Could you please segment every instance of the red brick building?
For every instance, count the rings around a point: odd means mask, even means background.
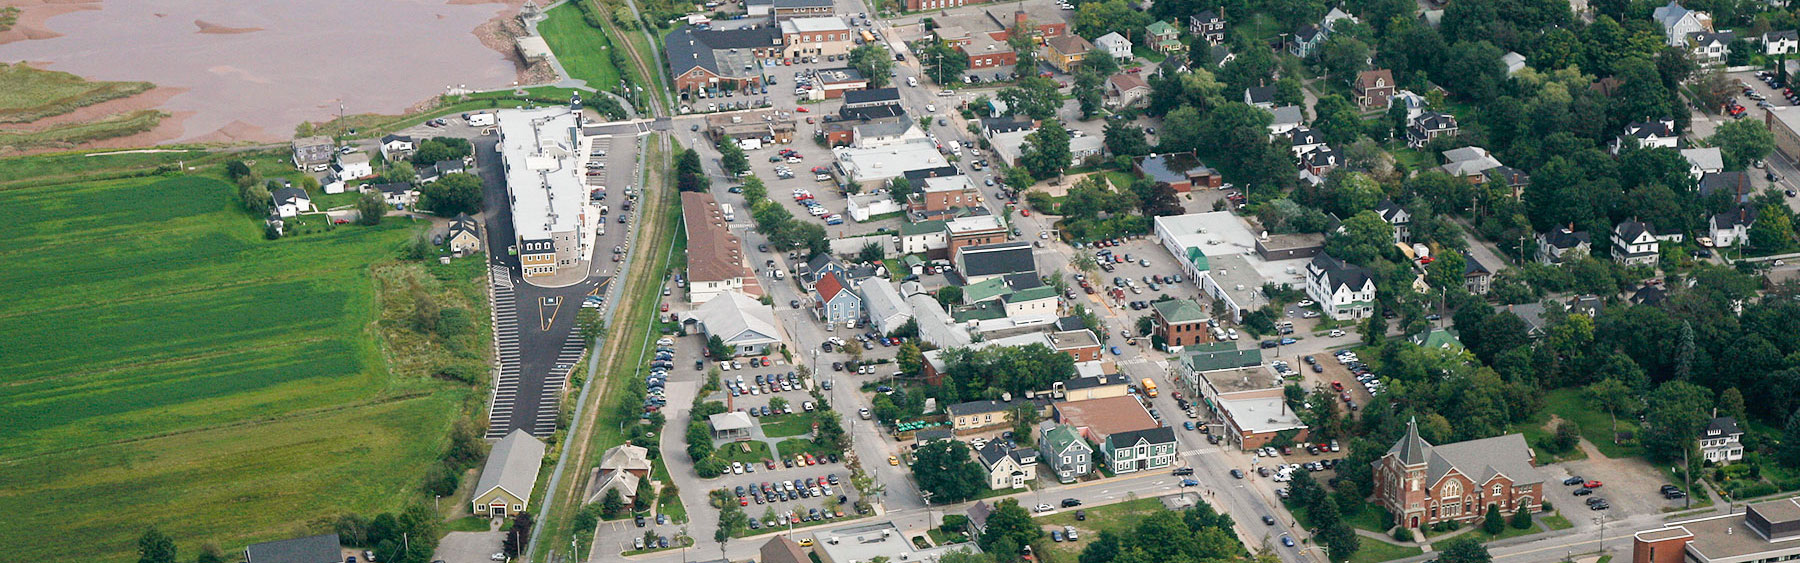
[[[718,89],[738,89],[762,84],[761,59],[782,57],[782,36],[775,27],[763,27],[729,30],[704,30],[689,26],[682,26],[669,33],[665,39],[665,50],[676,90],[683,93],[711,88]]]
[[[1396,88],[1391,70],[1384,69],[1362,71],[1357,77],[1353,85],[1355,99],[1362,111],[1386,110],[1390,104]]]
[[[1416,420],[1409,421],[1406,434],[1373,465],[1374,495],[1379,503],[1391,512],[1402,526],[1415,529],[1445,521],[1475,521],[1482,518],[1489,505],[1495,505],[1506,515],[1521,510],[1535,510],[1542,504],[1544,479],[1534,462],[1534,454],[1520,433],[1434,446],[1419,437]]]
[[[1199,303],[1184,299],[1175,299],[1152,303],[1152,317],[1153,335],[1161,338],[1165,345],[1171,348],[1200,344],[1208,341],[1209,329],[1208,318]]]

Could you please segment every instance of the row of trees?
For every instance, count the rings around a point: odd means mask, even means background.
[[[742,193],[758,232],[764,234],[777,249],[791,250],[802,249],[806,251],[806,258],[829,252],[830,242],[823,226],[816,222],[798,220],[779,202],[768,199],[767,187],[757,176],[747,177],[742,187]]]

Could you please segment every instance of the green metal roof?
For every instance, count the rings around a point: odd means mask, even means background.
[[[1002,296],[1003,301],[1010,302],[1022,302],[1042,299],[1055,298],[1058,294],[1057,290],[1053,287],[1049,286],[1040,286],[1036,287],[1012,292]]]
[[[1177,32],[1173,25],[1160,20],[1148,25],[1146,29],[1152,35],[1164,35]]]
[[[1464,347],[1455,331],[1447,329],[1432,329],[1423,335],[1415,336],[1410,340],[1416,345],[1428,348],[1448,348],[1454,350],[1462,350]]]
[[[1003,277],[997,277],[979,283],[963,286],[963,302],[972,304],[1006,295],[1012,292],[1011,288],[1007,286]]]
[[[1194,371],[1201,372],[1261,365],[1261,348],[1251,348],[1251,349],[1201,353],[1195,354],[1188,357],[1187,362]]]
[[[1151,304],[1154,310],[1168,323],[1183,323],[1204,320],[1207,316],[1201,306],[1192,300],[1180,299],[1160,301]]]
[[[1208,259],[1202,250],[1198,247],[1190,247],[1187,249],[1188,261],[1193,264],[1197,271],[1208,271],[1210,268]]]
[[[900,235],[907,236],[926,234],[936,232],[941,232],[946,230],[946,222],[942,220],[932,220],[915,223],[910,223],[902,224],[900,228]]]
[[[1067,425],[1050,425],[1043,433],[1041,441],[1050,455],[1058,455],[1066,451],[1075,444],[1081,444],[1085,447],[1085,441],[1074,427]]]
[[[916,255],[907,255],[901,258],[902,264],[910,268],[924,264],[924,260]]]

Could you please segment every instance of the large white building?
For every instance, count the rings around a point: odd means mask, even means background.
[[[586,188],[584,184],[588,139],[581,134],[581,116],[567,107],[559,106],[545,109],[497,111],[499,137],[498,148],[503,161],[508,194],[511,201],[517,255],[526,281],[557,277],[558,272],[581,271],[584,279],[588,254]]]
[[[1240,219],[1225,211],[1153,217],[1153,230],[1158,240],[1181,267],[1181,273],[1196,281],[1209,297],[1223,301],[1233,321],[1241,321],[1244,312],[1258,309],[1270,303],[1260,288],[1269,281],[1282,282],[1281,278],[1271,277],[1259,265],[1268,264],[1255,256],[1256,237]]]
[[[1306,287],[1308,295],[1317,302],[1326,316],[1341,321],[1365,319],[1373,315],[1376,289],[1372,274],[1367,268],[1342,261],[1321,252],[1307,266]]]

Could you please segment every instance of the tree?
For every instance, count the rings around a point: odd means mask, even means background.
[[[935,295],[936,300],[943,306],[947,307],[961,302],[963,295],[962,287],[956,286],[946,286],[939,289]]]
[[[373,192],[366,192],[357,198],[354,205],[357,212],[357,224],[367,226],[378,225],[389,207],[382,197]]]
[[[1451,539],[1443,549],[1439,557],[1440,563],[1492,563],[1492,558],[1486,547],[1473,538],[1466,536]]]
[[[640,479],[633,498],[632,505],[633,510],[641,512],[649,510],[653,501],[655,500],[655,492],[648,479]]]
[[[1350,526],[1340,521],[1332,525],[1322,528],[1319,539],[1328,546],[1333,557],[1342,557],[1347,561],[1360,547],[1360,539]]]
[[[699,154],[693,148],[686,148],[678,155],[676,161],[676,175],[678,191],[689,192],[699,192],[708,190],[710,182],[704,172]]]
[[[1646,452],[1653,461],[1664,462],[1679,460],[1693,447],[1694,438],[1708,419],[1713,400],[1711,390],[1683,381],[1670,381],[1664,383],[1646,397],[1647,411],[1645,417],[1646,426],[1642,439]]]
[[[1020,154],[1021,165],[1025,168],[1037,179],[1047,179],[1058,175],[1071,164],[1070,135],[1061,122],[1052,120],[1044,122],[1038,130],[1027,135]]]
[[[1032,519],[1028,511],[1018,503],[1017,499],[1009,498],[996,503],[983,532],[977,540],[979,546],[989,552],[998,554],[1002,557],[1011,557],[1017,554],[1019,549],[1042,539],[1044,532]],[[1013,547],[1010,551],[996,550],[1004,542],[1010,542]],[[933,496],[934,502],[941,498],[941,493]],[[937,442],[926,447],[947,443]]]
[[[1633,389],[1616,379],[1608,378],[1587,387],[1586,392],[1591,401],[1607,412],[1611,418],[1612,424],[1613,443],[1617,444],[1617,416],[1619,412],[1628,409],[1638,401],[1638,395]]]
[[[243,160],[232,160],[227,163],[225,170],[228,178],[235,183],[242,178],[255,176],[252,170]]]
[[[411,160],[417,166],[431,166],[441,161],[460,159],[472,153],[472,147],[467,140],[444,137],[436,137],[420,143]]]
[[[1530,529],[1532,526],[1532,519],[1531,512],[1529,508],[1522,507],[1515,511],[1510,521],[1511,526],[1516,529]]]
[[[1150,153],[1150,147],[1143,129],[1128,121],[1120,120],[1109,120],[1104,128],[1104,140],[1107,150],[1114,155],[1131,156],[1141,156]]]
[[[139,563],[175,563],[176,557],[176,548],[172,539],[157,528],[152,526],[143,533],[138,542]]]
[[[1784,467],[1800,467],[1800,409],[1789,415],[1783,430],[1782,439],[1779,443],[1776,452],[1776,458]]]
[[[876,242],[870,242],[863,245],[857,255],[857,261],[872,263],[882,261],[885,257],[885,253],[880,243]]]
[[[954,504],[970,499],[986,487],[985,473],[979,464],[971,458],[969,446],[964,442],[953,440],[930,443],[917,449],[914,455],[913,470],[920,489],[934,491],[933,500],[941,504]]]
[[[926,75],[939,84],[957,83],[968,68],[967,56],[954,47],[938,39],[924,44],[919,50],[919,57]]]
[[[1362,41],[1344,34],[1333,34],[1325,43],[1319,53],[1320,62],[1329,75],[1336,80],[1345,82],[1354,81],[1361,71],[1366,70],[1371,50],[1369,46]]]
[[[744,150],[734,139],[726,138],[717,143],[717,147],[721,154],[721,168],[728,174],[735,176],[749,170],[749,163]]]
[[[1484,531],[1491,535],[1498,535],[1504,532],[1507,523],[1497,504],[1489,504],[1482,523],[1482,527]]]
[[[1751,162],[1765,159],[1774,147],[1774,141],[1771,133],[1760,123],[1754,120],[1731,120],[1719,126],[1713,136],[1709,138],[1709,143],[1719,148],[1724,157],[1726,170],[1744,170]]]
[[[266,187],[259,184],[251,183],[240,189],[240,195],[245,209],[255,215],[260,216],[268,214],[272,204],[272,192]]]
[[[1776,253],[1785,251],[1792,247],[1794,233],[1792,221],[1788,214],[1783,213],[1784,209],[1771,205],[1766,205],[1759,210],[1760,217],[1751,226],[1748,233],[1748,246],[1767,253]]]
[[[716,360],[727,360],[734,355],[734,351],[730,346],[726,345],[718,335],[710,335],[707,341],[707,351],[709,356]]]
[[[1332,256],[1355,264],[1366,265],[1381,255],[1384,250],[1392,245],[1394,240],[1392,225],[1383,220],[1373,210],[1365,210],[1343,221],[1343,233],[1332,232],[1327,241],[1327,251]]]
[[[625,505],[622,494],[616,487],[608,490],[603,497],[601,505],[604,517],[609,519],[619,517],[623,512]]]
[[[459,213],[478,213],[483,207],[483,193],[481,181],[476,175],[464,173],[447,174],[436,181],[424,185],[421,189],[421,206],[440,216],[453,216]]]
[[[871,42],[859,46],[851,50],[848,56],[851,67],[857,69],[864,77],[870,81],[870,87],[879,88],[887,86],[894,63],[892,56],[878,43]]]
[[[1015,86],[1002,89],[995,96],[1006,103],[1011,114],[1023,116],[1042,121],[1055,117],[1056,111],[1061,105],[1061,100],[1058,94],[1059,86],[1054,80],[1037,76],[1026,76],[1018,80]]]

